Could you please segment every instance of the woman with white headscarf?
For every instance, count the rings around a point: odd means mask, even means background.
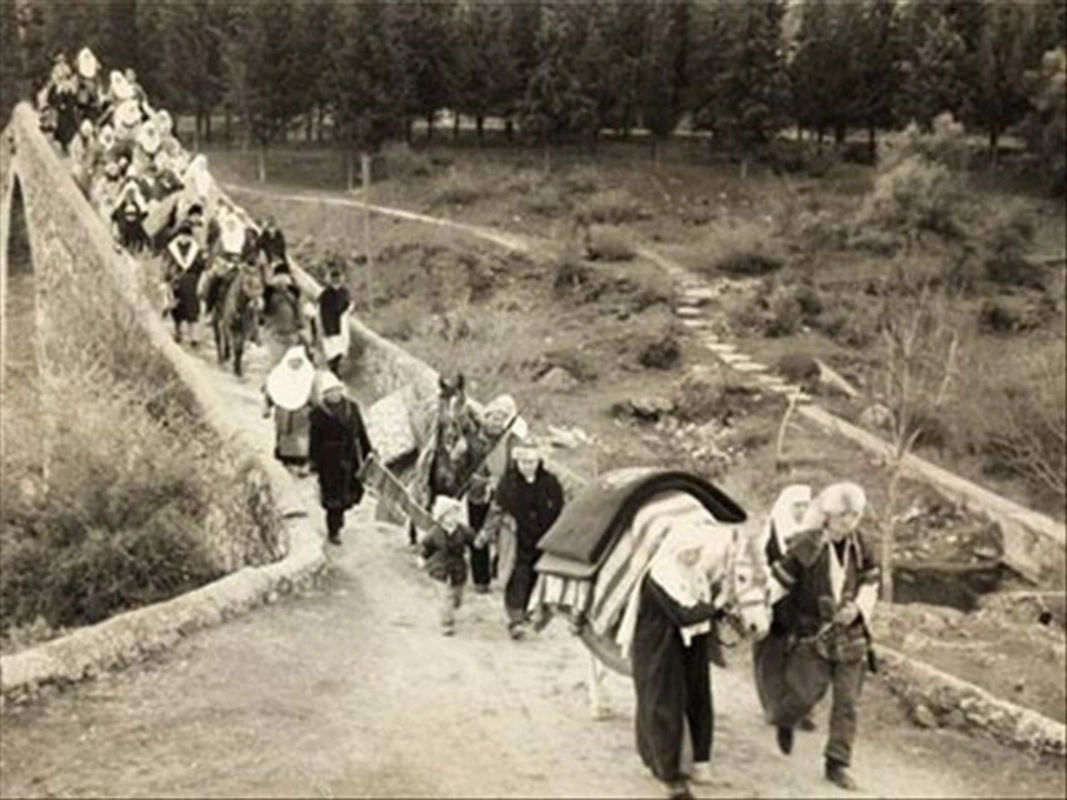
[[[778,746],[786,755],[792,751],[794,729],[830,689],[832,694],[828,742],[824,752],[826,779],[844,789],[857,788],[849,772],[857,719],[857,707],[868,662],[871,617],[877,598],[881,570],[874,549],[858,531],[866,506],[866,494],[856,483],[842,482],[825,488],[807,509],[800,529],[781,558],[771,565],[771,572],[787,593],[775,610],[789,640],[789,649],[777,680],[783,689],[768,712],[772,723],[776,725]]]
[[[773,718],[773,710],[780,705],[779,694],[787,689],[783,684],[784,667],[788,652],[789,642],[781,605],[776,602],[769,635],[753,643],[755,680],[761,704],[769,721]],[[773,505],[764,530],[766,564],[773,564],[781,559],[787,551],[789,543],[799,530],[812,497],[811,486],[794,484],[783,489]],[[798,721],[797,726],[803,730],[814,730],[814,722],[807,716]],[[780,583],[772,582],[773,588],[779,591],[779,599],[786,594]]]
[[[642,761],[665,786],[670,797],[690,797],[687,780],[707,781],[712,741],[713,718],[709,656],[709,636],[716,610],[707,567],[709,538],[723,531],[698,524],[676,529],[663,541],[642,581],[632,637],[628,644],[637,703],[635,716],[637,747]]]

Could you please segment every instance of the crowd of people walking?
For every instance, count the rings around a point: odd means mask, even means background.
[[[175,340],[198,346],[200,318],[225,314],[224,296],[238,273],[251,270],[262,279],[262,304],[253,306],[264,320],[270,319],[270,369],[263,385],[264,415],[275,420],[275,457],[300,477],[316,474],[328,543],[341,545],[346,512],[362,503],[366,467],[378,458],[360,408],[342,382],[352,303],[342,268],[329,268],[324,289],[312,300],[295,283],[284,234],[272,217],[255,223],[218,191],[203,156],[193,156],[180,145],[171,115],[151,107],[132,70],[110,72],[107,81],[93,52],[83,47],[72,64],[57,52],[49,81],[38,96],[41,126],[69,158],[74,180],[125,249],[163,257]],[[770,511],[762,549],[773,579],[771,632],[754,646],[755,685],[781,753],[791,754],[796,730],[812,730],[811,711],[829,690],[832,698],[824,766],[826,778],[841,788],[856,788],[849,771],[865,672],[872,668],[870,622],[877,596],[879,566],[872,547],[859,532],[867,502],[862,487],[839,482],[815,494],[810,486],[788,486]],[[466,400],[460,389],[443,382],[437,425],[415,471],[417,493],[429,514],[420,531],[412,524],[411,543],[438,589],[436,614],[442,634],[453,637],[468,580],[483,595],[497,579],[503,591],[503,623],[513,641],[528,638],[541,540],[562,514],[566,494],[511,397],[505,394],[477,411]],[[689,796],[689,783],[709,780],[713,726],[709,664],[716,621],[723,613],[706,560],[707,531],[682,528],[663,539],[633,594],[632,666],[637,699],[636,734],[639,757],[672,796]]]

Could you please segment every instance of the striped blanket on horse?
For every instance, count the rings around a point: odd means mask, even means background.
[[[537,564],[538,579],[529,607],[536,617],[555,611],[566,612],[575,626],[596,638],[609,648],[614,648],[614,635],[630,597],[665,537],[676,527],[698,519],[706,520],[709,516],[726,526],[745,522],[745,512],[712,484],[687,473],[646,469],[608,472],[566,506],[560,518],[538,543],[543,553]]]

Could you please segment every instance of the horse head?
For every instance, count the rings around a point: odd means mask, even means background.
[[[758,538],[735,527],[732,533],[731,550],[732,554],[726,576],[727,608],[735,623],[745,635],[761,639],[767,634],[770,628],[772,614],[770,598],[771,582],[770,573]]]
[[[245,266],[240,269],[239,278],[239,291],[251,308],[258,312],[263,311],[264,299],[264,281],[258,268]]]

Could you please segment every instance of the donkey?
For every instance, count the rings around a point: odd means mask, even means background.
[[[213,326],[219,363],[224,364],[232,355],[235,374],[239,377],[243,376],[242,361],[245,343],[249,339],[258,342],[258,329],[259,315],[262,311],[264,286],[259,270],[251,267],[239,267],[222,290],[222,297],[214,315]]]

